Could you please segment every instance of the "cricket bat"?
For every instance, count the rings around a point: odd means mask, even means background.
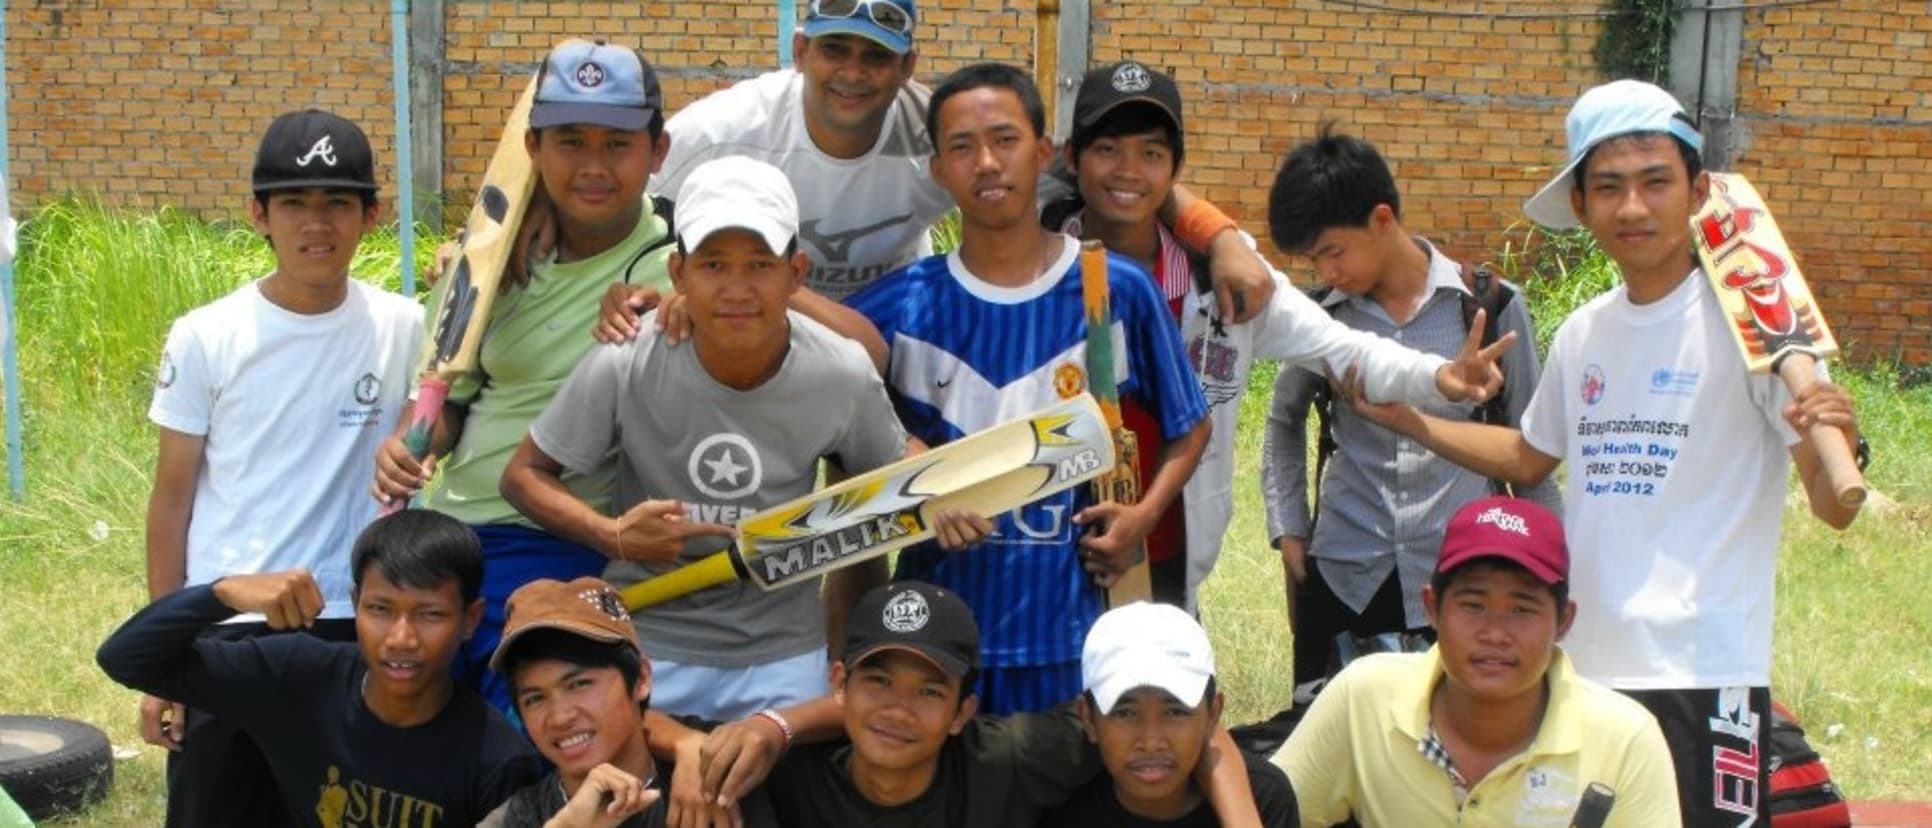
[[[1114,349],[1106,251],[1098,240],[1082,241],[1079,261],[1082,273],[1083,306],[1086,323],[1086,368],[1088,389],[1098,403],[1114,446],[1115,462],[1095,480],[1095,501],[1131,505],[1140,501],[1139,450],[1136,435],[1123,424],[1115,370],[1116,359],[1123,358]],[[1151,574],[1144,544],[1134,552],[1137,562],[1108,589],[1108,606],[1115,607],[1152,599]]]
[[[1756,189],[1740,174],[1713,172],[1708,201],[1693,218],[1693,238],[1699,260],[1732,324],[1730,329],[1751,373],[1776,372],[1794,395],[1816,381],[1815,364],[1840,350],[1813,298],[1782,233]],[[1856,507],[1866,499],[1866,484],[1841,429],[1819,423],[1808,429],[1809,442],[1816,450],[1841,506]]]
[[[533,75],[511,111],[488,166],[475,202],[463,228],[459,252],[451,259],[437,284],[435,306],[440,310],[425,348],[418,389],[403,443],[418,461],[427,456],[432,436],[452,380],[475,369],[490,310],[508,264],[519,224],[538,180],[524,143],[539,78]],[[383,507],[384,515],[405,507],[405,500],[397,497]]]
[[[1114,451],[1100,407],[1091,396],[1083,393],[1036,413],[995,426],[749,516],[738,524],[738,537],[731,548],[621,590],[626,605],[634,611],[719,585],[745,580],[767,591],[799,583],[934,537],[934,519],[942,510],[959,507],[984,515],[1003,513],[1090,480],[1114,465]]]

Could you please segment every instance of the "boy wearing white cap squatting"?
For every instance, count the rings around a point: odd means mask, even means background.
[[[1835,529],[1850,525],[1858,510],[1838,503],[1806,430],[1817,422],[1837,427],[1849,444],[1860,442],[1852,400],[1842,388],[1821,380],[1794,397],[1775,376],[1748,374],[1726,328],[1732,324],[1692,256],[1691,217],[1708,195],[1708,177],[1701,171],[1701,136],[1670,93],[1644,82],[1620,81],[1590,89],[1567,116],[1569,162],[1524,208],[1529,217],[1555,228],[1585,226],[1622,271],[1623,283],[1574,312],[1558,331],[1520,431],[1442,420],[1388,407],[1367,407],[1374,417],[1477,472],[1523,485],[1541,481],[1564,461],[1566,524],[1581,614],[1568,639],[1578,673],[1624,691],[1645,705],[1661,721],[1675,764],[1684,822],[1688,827],[1763,823],[1776,553],[1789,463],[1795,462],[1813,513]]]
[[[1107,772],[1076,791],[1043,825],[1102,825],[1141,828],[1216,828],[1223,824],[1198,785],[1197,767],[1209,753],[1210,738],[1218,727],[1224,699],[1216,684],[1214,655],[1205,630],[1185,611],[1167,604],[1140,602],[1111,610],[1100,617],[1085,639],[1082,660],[1084,690],[1077,707]],[[1296,798],[1283,771],[1246,752],[1240,753],[1262,826],[1285,828],[1298,825]]]
[[[857,474],[904,457],[909,441],[862,346],[787,306],[809,266],[798,246],[797,202],[785,175],[762,161],[732,155],[705,163],[687,178],[676,200],[677,251],[669,265],[693,323],[693,341],[669,348],[653,323],[631,343],[593,348],[531,428],[503,475],[504,494],[530,519],[558,534],[587,533],[606,538],[616,554],[604,577],[620,588],[724,549],[739,519],[810,492],[820,458],[832,457]],[[817,582],[767,592],[743,583],[721,586],[650,608],[634,617],[643,647],[653,658],[655,707],[671,713],[726,721],[827,693],[825,645]],[[612,450],[618,453],[618,488],[611,515],[578,498],[563,484],[563,473],[596,468]],[[688,521],[716,527],[698,535],[678,531]]]

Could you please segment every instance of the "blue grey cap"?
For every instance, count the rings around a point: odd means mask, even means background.
[[[1703,139],[1675,97],[1655,85],[1635,80],[1620,80],[1590,88],[1574,104],[1566,119],[1569,161],[1550,182],[1524,204],[1524,213],[1537,223],[1556,229],[1566,229],[1578,226],[1570,195],[1574,188],[1574,170],[1594,147],[1613,137],[1638,133],[1665,133],[1685,141],[1694,151],[1702,152]]]
[[[603,41],[569,40],[552,49],[545,61],[535,100],[530,113],[530,129],[541,129],[573,124],[585,124],[630,131],[644,131],[656,114],[662,111],[662,92],[653,68],[633,49],[609,45]]]

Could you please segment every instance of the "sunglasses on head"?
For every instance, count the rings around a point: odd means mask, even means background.
[[[898,34],[910,36],[915,23],[913,14],[890,0],[813,0],[810,13],[812,17],[828,19],[842,19],[856,17],[863,11],[871,21],[885,29]]]

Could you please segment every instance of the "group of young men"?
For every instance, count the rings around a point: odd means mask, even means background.
[[[103,669],[143,693],[143,736],[169,749],[169,825],[1091,825],[1564,824],[1592,782],[1615,789],[1609,825],[1746,824],[1763,806],[1772,569],[1787,447],[1822,518],[1844,526],[1801,427],[1823,421],[1858,439],[1850,398],[1825,381],[1795,399],[1729,359],[1722,315],[1689,256],[1689,216],[1704,197],[1697,132],[1666,92],[1626,81],[1590,90],[1569,116],[1570,164],[1527,208],[1539,222],[1590,227],[1626,281],[1570,318],[1540,369],[1519,292],[1461,267],[1403,227],[1393,177],[1369,144],[1328,131],[1290,152],[1270,195],[1270,231],[1280,250],[1312,259],[1331,290],[1311,299],[1267,265],[1233,223],[1178,185],[1185,150],[1181,95],[1169,76],[1132,60],[1092,70],[1074,103],[1074,133],[1056,150],[1031,79],[1010,65],[965,66],[930,91],[912,81],[918,14],[912,0],[817,0],[793,44],[799,66],[736,84],[669,117],[651,63],[627,46],[572,40],[546,55],[525,139],[542,194],[528,221],[552,231],[496,299],[477,372],[454,385],[426,457],[411,455],[397,429],[424,333],[419,307],[348,278],[356,242],[377,220],[372,152],[355,125],[314,109],[277,118],[259,148],[250,213],[276,254],[276,271],[179,320],[165,344],[152,414],[163,435],[148,526],[150,604],[100,649]],[[1088,383],[1078,238],[1105,243],[1121,395],[1145,453],[1142,501],[1128,507],[1068,491],[1005,514],[942,513],[936,543],[904,552],[889,583],[881,561],[773,592],[729,584],[628,614],[616,590],[720,551],[743,516],[1082,392]],[[1270,763],[1234,748],[1196,600],[1230,520],[1236,414],[1255,358],[1284,360],[1264,466],[1271,530],[1288,576],[1302,723]],[[1317,396],[1335,447],[1310,520],[1303,418]],[[1104,610],[1102,590],[1146,545],[1157,602]],[[1425,654],[1368,657],[1335,675],[1333,651],[1383,632],[1437,642]],[[1643,477],[1599,458],[1640,442],[1665,471]],[[929,257],[928,226],[956,206],[960,248]],[[376,520],[377,504],[421,496],[421,507]],[[1563,508],[1548,477],[1559,461],[1569,468]]]

